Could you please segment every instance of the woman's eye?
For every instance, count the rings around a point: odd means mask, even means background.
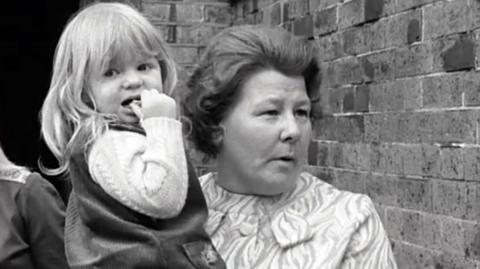
[[[303,117],[309,117],[310,115],[310,110],[304,109],[298,109],[296,112],[297,115]]]
[[[117,70],[113,69],[108,69],[108,70],[104,72],[104,76],[107,77],[112,77],[118,74],[119,72]]]
[[[279,114],[280,113],[276,110],[267,110],[262,113],[262,114],[270,116],[275,116]]]

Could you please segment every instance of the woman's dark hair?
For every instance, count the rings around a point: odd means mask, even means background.
[[[271,69],[288,76],[304,76],[307,93],[312,103],[312,118],[321,116],[321,107],[314,104],[320,101],[320,91],[321,75],[315,47],[308,40],[295,36],[281,28],[269,28],[256,25],[242,25],[228,28],[219,33],[208,45],[187,84],[188,89],[183,98],[183,113],[190,121],[192,129],[188,137],[195,147],[204,154],[207,159],[216,157],[220,147],[219,138],[222,132],[219,125],[228,110],[232,108],[235,103],[243,83],[253,74],[263,70]]]

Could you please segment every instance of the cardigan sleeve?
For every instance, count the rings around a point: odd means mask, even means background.
[[[384,229],[380,218],[374,207],[370,197],[364,196],[363,200],[362,211],[366,212],[366,218],[361,222],[351,238],[341,267],[342,269],[351,268],[373,268],[396,269],[397,267],[393,253],[386,233]]]
[[[188,176],[185,152],[181,130],[181,125],[179,121],[163,117],[145,119],[142,123],[146,136],[132,131],[107,130],[92,146],[88,158],[89,170],[94,181],[100,185],[105,192],[124,205],[136,211],[155,218],[169,218],[178,215],[181,211],[185,203],[188,185]]]
[[[58,193],[52,185],[38,174],[34,173],[29,176],[25,185],[21,190],[19,194],[19,207],[22,213],[21,214],[25,224],[26,235],[27,235],[33,262],[38,269],[58,269],[69,268],[66,261],[64,245],[64,229],[65,207]]]

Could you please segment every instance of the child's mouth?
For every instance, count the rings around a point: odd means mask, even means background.
[[[134,104],[140,107],[141,107],[141,101],[140,96],[134,96],[129,98],[128,98],[124,100],[121,104],[121,105],[125,107],[129,107],[130,105]]]

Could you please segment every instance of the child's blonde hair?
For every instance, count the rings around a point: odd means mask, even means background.
[[[159,60],[162,71],[163,87],[165,92],[171,94],[177,82],[175,63],[169,55],[166,44],[161,34],[145,17],[132,7],[119,3],[96,3],[82,10],[71,19],[62,33],[55,52],[53,71],[50,87],[41,111],[41,132],[46,143],[59,162],[59,167],[55,169],[48,169],[39,162],[42,171],[48,174],[57,174],[67,171],[73,142],[80,129],[90,130],[89,138],[90,142],[105,130],[108,122],[114,119],[114,115],[101,114],[95,110],[95,103],[88,83],[92,70],[104,70],[115,57],[131,53],[140,54],[146,56],[154,56]]]

